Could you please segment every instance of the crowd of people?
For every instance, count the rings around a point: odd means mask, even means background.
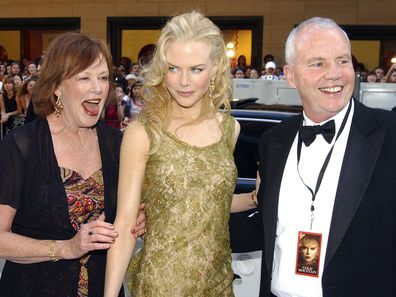
[[[22,65],[15,61],[0,61],[0,112],[1,116],[0,121],[2,123],[1,134],[1,138],[8,133],[14,128],[31,121],[35,118],[33,108],[30,104],[34,87],[39,78],[41,65],[43,61],[44,55],[32,61],[24,59]],[[137,62],[132,62],[130,58],[126,57],[121,57],[119,66],[112,66],[114,81],[116,85],[115,92],[116,96],[106,104],[103,117],[107,124],[118,129],[124,129],[130,122],[136,118],[140,111],[144,108],[145,104],[141,94],[141,88],[143,84],[143,79],[140,73],[142,70],[142,65]],[[263,59],[263,66],[261,70],[247,64],[246,55],[240,55],[235,66],[230,69],[233,78],[242,79],[281,80],[286,80],[282,66],[278,66],[275,61],[275,57],[271,54],[266,54]],[[379,66],[371,71],[367,70],[365,64],[357,62],[354,58],[354,69],[357,76],[361,82],[378,83],[396,83],[396,63],[392,64],[386,72],[385,67]]]
[[[283,67],[279,66],[275,63],[275,59],[273,55],[269,54],[264,57],[261,72],[253,66],[248,66],[246,63],[246,58],[243,54],[239,56],[237,65],[231,71],[233,78],[242,79],[251,79],[274,80],[286,79],[283,71]],[[363,63],[355,62],[354,67],[355,72],[358,77],[360,82],[379,83],[396,83],[396,63],[392,63],[388,70],[383,66],[379,66],[369,72]]]
[[[31,103],[35,86],[39,79],[41,66],[44,61],[45,55],[36,60],[27,61],[21,66],[18,62],[12,61],[0,62],[0,105],[1,139],[15,128],[32,121],[36,118],[33,105]],[[107,124],[117,129],[124,129],[130,121],[134,120],[145,105],[141,95],[141,88],[143,84],[143,80],[140,74],[142,68],[139,63],[130,63],[130,59],[123,57],[119,67],[113,66],[112,70],[114,74],[115,94],[106,103],[102,117]]]
[[[34,87],[38,80],[39,76],[40,65],[35,61],[27,61],[22,69],[18,62],[10,61],[8,63],[0,62],[0,106],[1,138],[15,127],[23,125],[26,122],[30,121],[31,119],[28,115],[28,111],[31,104],[32,94]]]
[[[0,297],[48,296],[109,297],[124,296],[123,283],[126,275],[133,296],[234,297],[228,220],[231,212],[257,208],[256,216],[246,218],[251,229],[240,238],[248,244],[252,237],[259,238],[262,255],[260,297],[293,296],[395,296],[396,290],[395,277],[396,186],[394,179],[396,136],[396,119],[392,112],[368,108],[352,98],[355,78],[350,42],[345,32],[331,19],[314,17],[301,23],[291,31],[286,41],[284,75],[301,96],[303,112],[286,120],[263,134],[259,144],[259,174],[255,192],[234,195],[237,174],[233,153],[240,131],[240,124],[229,114],[232,85],[229,62],[220,29],[201,13],[193,11],[172,17],[162,30],[151,62],[139,72],[139,67],[129,68],[127,58],[115,71],[107,45],[96,38],[73,32],[61,34],[51,44],[45,57],[37,84],[29,87],[33,76],[16,84],[11,76],[5,76],[3,97],[15,99],[16,113],[7,115],[8,119],[17,114],[28,114],[30,105],[40,117],[30,124],[14,130],[0,142],[0,258],[7,259],[0,281]],[[132,257],[136,237],[145,233],[143,250]],[[274,61],[264,62],[272,72],[266,72],[265,76],[275,75]],[[128,117],[128,126],[122,134],[119,128]],[[381,246],[381,257],[372,257]],[[106,113],[113,119],[106,125]],[[240,68],[246,65],[241,58]]]
[[[371,71],[367,70],[365,66],[361,63],[357,63],[355,66],[355,72],[361,82],[376,83],[396,83],[396,65],[394,62],[389,68],[387,72],[385,69],[385,67],[379,66],[374,69]]]
[[[275,59],[273,55],[266,55],[263,60],[263,67],[260,71],[254,67],[248,66],[246,63],[246,57],[243,55],[239,55],[238,60],[237,66],[231,69],[231,73],[233,78],[237,78],[241,79],[245,78],[252,79],[275,80],[285,79],[282,67],[276,65],[274,59]]]

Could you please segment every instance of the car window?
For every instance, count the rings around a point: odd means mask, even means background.
[[[255,178],[258,167],[258,162],[259,158],[258,151],[258,145],[261,134],[274,126],[277,122],[270,122],[263,119],[262,121],[247,119],[240,118],[238,121],[241,127],[241,131],[235,148],[234,157],[236,165],[238,169],[238,178]]]

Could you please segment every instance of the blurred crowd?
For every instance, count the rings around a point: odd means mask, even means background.
[[[35,116],[32,101],[34,87],[38,80],[40,75],[40,67],[42,62],[45,57],[43,56],[37,59],[29,61],[25,59],[20,63],[14,61],[0,62],[0,88],[1,138],[8,133],[14,128],[34,120]],[[144,101],[141,94],[141,90],[143,83],[143,79],[140,75],[142,68],[141,63],[133,62],[128,57],[121,57],[119,66],[113,66],[113,74],[115,86],[115,98],[106,103],[106,107],[102,118],[109,125],[117,129],[123,129],[127,126],[129,122],[134,120],[145,105]],[[280,80],[285,79],[282,66],[277,65],[273,55],[269,54],[263,58],[263,66],[261,69],[248,65],[245,55],[240,55],[235,66],[231,70],[232,78],[243,79]],[[354,62],[357,77],[361,82],[378,83],[396,83],[396,64],[392,64],[387,71],[384,67],[379,66],[369,72],[366,68],[363,63]]]
[[[43,56],[36,60],[25,61],[21,64],[14,61],[0,62],[0,121],[1,125],[0,134],[0,140],[13,129],[35,120],[35,115],[32,102],[34,87],[40,76],[40,70],[42,62],[45,57]],[[144,81],[140,75],[141,67],[139,63],[132,63],[130,59],[123,57],[119,66],[113,66],[113,74],[115,86],[115,94],[114,99],[107,102],[102,118],[107,124],[117,129],[122,129],[126,127],[130,121],[134,120],[145,105],[141,93],[141,89]]]
[[[242,79],[278,80],[285,79],[282,67],[276,64],[274,56],[268,53],[263,60],[263,66],[261,69],[247,65],[246,58],[244,55],[240,55],[237,60],[237,65],[232,70],[232,74],[233,78]],[[354,66],[357,77],[361,82],[378,83],[396,83],[396,65],[394,62],[387,70],[384,66],[379,66],[372,70],[368,70],[364,64],[355,61]]]

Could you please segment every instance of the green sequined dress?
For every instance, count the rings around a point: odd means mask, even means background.
[[[187,144],[168,132],[164,134],[159,150],[148,159],[143,192],[143,200],[145,204],[147,230],[143,249],[131,262],[127,276],[128,285],[134,297],[189,297],[193,296],[206,297],[234,296],[232,289],[233,272],[231,266],[231,254],[228,223],[232,198],[236,182],[237,173],[233,157],[233,139],[235,123],[231,116],[224,114],[221,126],[223,133],[221,140],[205,147],[199,147]]]

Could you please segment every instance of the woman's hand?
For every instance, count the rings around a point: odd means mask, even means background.
[[[1,117],[1,123],[3,123],[7,122],[9,118],[9,114],[7,112],[5,115],[4,113]]]
[[[109,249],[115,241],[118,236],[118,232],[114,228],[112,224],[104,221],[106,216],[102,213],[97,220],[90,222],[86,224],[82,224],[76,235],[72,239],[64,241],[57,241],[57,245],[59,246],[59,253],[57,253],[61,259],[75,259],[81,257],[88,252],[94,250],[98,250]]]
[[[136,224],[131,230],[131,234],[136,238],[144,235],[146,231],[145,226],[145,211],[144,213],[145,204],[141,202],[137,219]]]

